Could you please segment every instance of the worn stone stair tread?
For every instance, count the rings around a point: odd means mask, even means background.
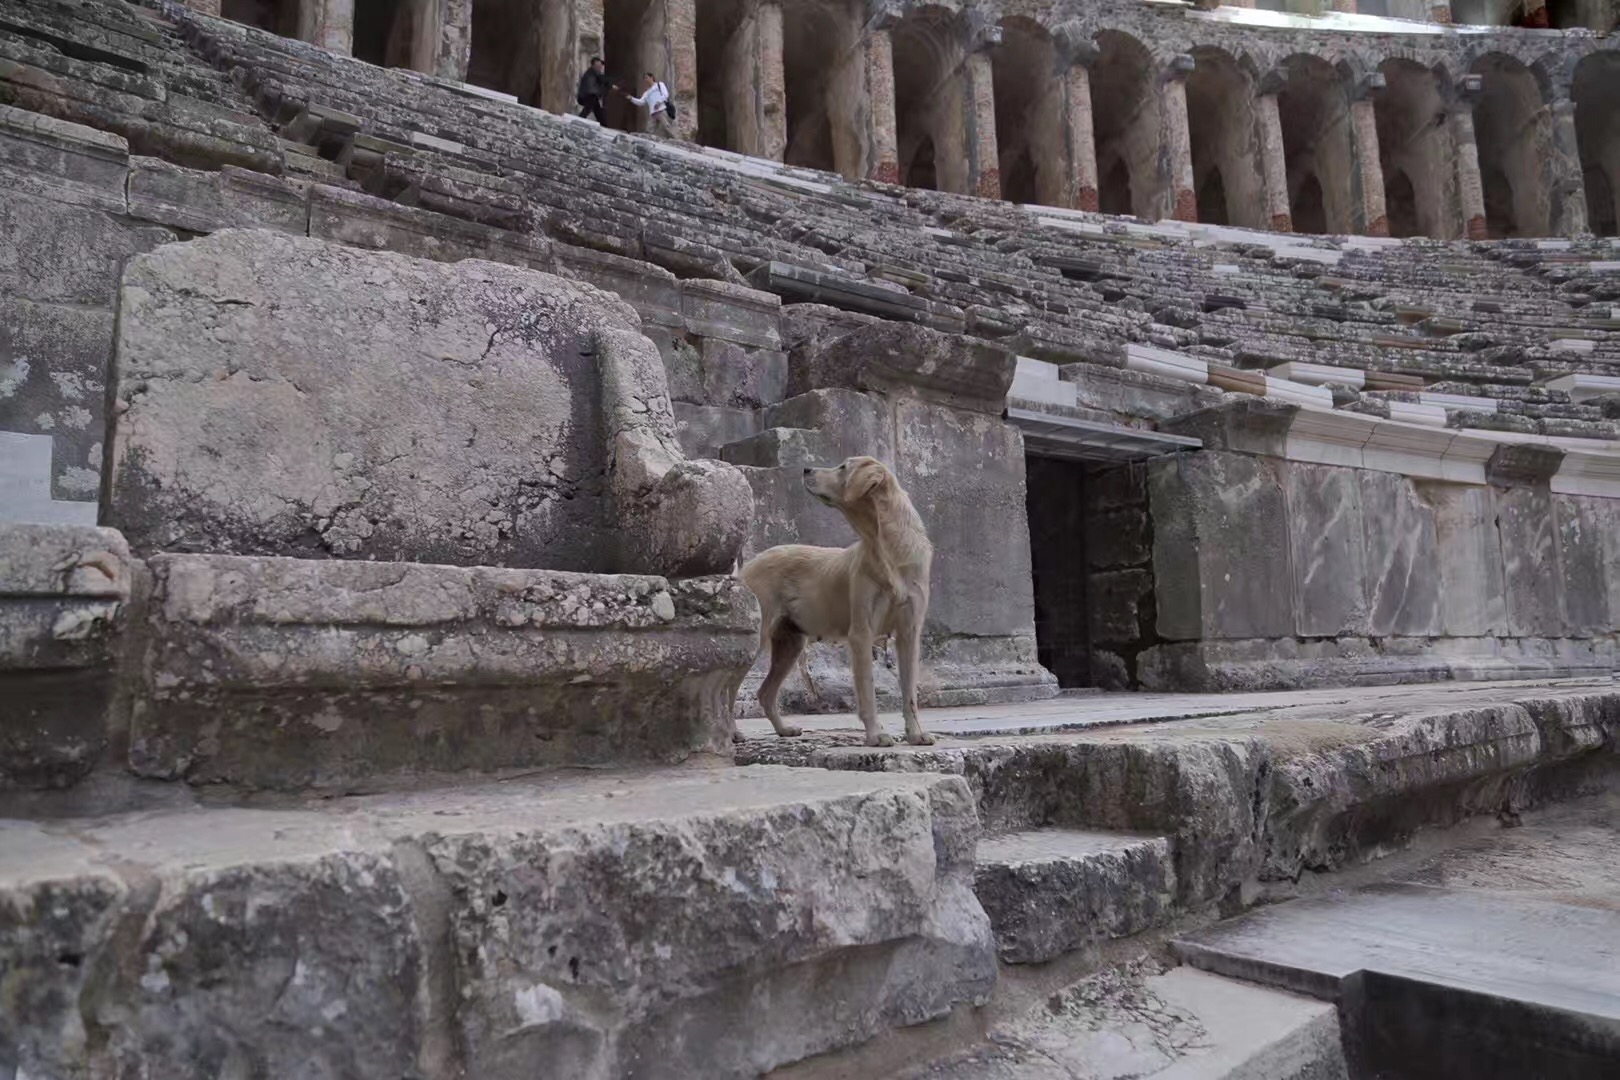
[[[1103,973],[1056,993],[1026,1015],[993,1030],[989,1040],[975,1049],[906,1073],[906,1080],[1193,1080],[1344,1080],[1347,1074],[1337,1012],[1331,1004],[1181,966],[1159,974]]]
[[[1002,960],[1013,963],[1041,962],[1101,939],[1125,937],[1156,925],[1168,915],[1176,886],[1172,844],[1168,837],[1062,828],[1042,828],[1006,833],[981,840],[976,857],[976,892],[990,917]]]
[[[273,1076],[415,1076],[420,1055],[452,1041],[466,1048],[468,1074],[546,1073],[563,1047],[582,1075],[627,1075],[634,1060],[661,1060],[674,1076],[743,1077],[987,999],[997,974],[988,926],[968,887],[976,810],[960,779],[718,765],[677,769],[547,775],[340,799],[286,799],[240,807],[200,806],[100,818],[0,822],[0,963],[16,1010],[0,1014],[0,1042],[31,1076],[80,1075],[91,1056],[104,1067],[139,1061],[155,1075],[202,1080],[219,1060],[257,1060]],[[75,1036],[81,1016],[109,1036],[90,1045]]]
[[[1363,970],[1581,1013],[1611,1030],[1611,1038],[1620,1038],[1620,911],[1598,906],[1406,883],[1390,883],[1262,908],[1176,940],[1173,947],[1185,961],[1202,969],[1261,981],[1322,997],[1337,996],[1345,979]]]

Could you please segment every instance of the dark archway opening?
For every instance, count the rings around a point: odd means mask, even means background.
[[[1327,217],[1322,186],[1314,174],[1309,174],[1300,181],[1291,204],[1291,216],[1295,231],[1310,234],[1324,234],[1328,232]]]
[[[929,190],[937,190],[937,181],[934,143],[931,137],[924,137],[917,147],[905,171],[902,181],[905,186]]]
[[[1226,191],[1219,168],[1211,168],[1198,188],[1197,197],[1197,220],[1201,223],[1228,225]]]
[[[1133,215],[1134,211],[1129,172],[1123,160],[1116,157],[1109,168],[1102,176],[1099,191],[1099,208],[1102,213],[1116,215]]]
[[[1518,59],[1499,54],[1488,54],[1474,63],[1472,71],[1482,76],[1482,92],[1473,112],[1476,142],[1484,189],[1488,235],[1495,237],[1551,235],[1552,201],[1546,174],[1546,148],[1551,142],[1551,120],[1535,75]]]
[[[1386,211],[1390,235],[1396,238],[1404,238],[1424,235],[1418,221],[1416,192],[1410,179],[1403,170],[1395,170],[1385,176]]]
[[[1583,174],[1589,227],[1598,235],[1613,236],[1620,211],[1615,202],[1616,191],[1620,189],[1620,102],[1620,55],[1608,52],[1589,55],[1577,65],[1572,88],[1578,149]]]
[[[1487,236],[1493,240],[1520,236],[1514,209],[1514,192],[1509,179],[1501,169],[1494,166],[1486,167],[1482,166],[1481,175],[1487,226]]]
[[[298,0],[222,0],[221,13],[223,18],[255,27],[285,37],[297,37],[299,33],[300,12]]]
[[[1006,201],[1029,204],[1043,202],[1038,195],[1036,166],[1026,145],[1013,160],[1004,167],[1001,175],[1002,195]]]
[[[1588,207],[1588,222],[1593,234],[1604,237],[1613,237],[1620,234],[1617,224],[1617,213],[1614,191],[1606,174],[1599,168],[1589,168],[1584,171],[1584,183]]]

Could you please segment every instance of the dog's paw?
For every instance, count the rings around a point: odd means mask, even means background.
[[[868,735],[865,740],[865,744],[869,746],[882,747],[890,747],[894,745],[894,741],[892,737],[886,733],[880,733],[874,735]]]
[[[777,731],[779,737],[786,738],[799,737],[802,733],[802,729],[795,726],[785,726]]]
[[[919,731],[914,734],[907,733],[906,741],[913,745],[935,745],[935,736],[925,731]]]

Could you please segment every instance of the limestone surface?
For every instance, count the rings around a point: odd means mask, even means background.
[[[719,464],[682,466],[658,353],[639,333],[640,319],[624,302],[589,286],[494,263],[440,264],[262,232],[228,230],[131,262],[122,289],[110,514],[137,549],[356,558],[571,569],[639,569],[691,574],[731,568],[750,506],[740,476]]]
[[[151,1075],[186,1080],[254,1075],[395,1080],[401,1076],[740,1078],[986,999],[997,974],[988,923],[971,890],[974,806],[961,780],[756,768],[550,778],[264,809],[197,809],[74,821],[69,829],[0,821],[0,893],[0,969],[7,971],[7,1008],[0,1012],[0,1062],[31,1076]]]

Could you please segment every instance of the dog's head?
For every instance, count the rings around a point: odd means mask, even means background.
[[[866,456],[848,458],[839,466],[827,468],[805,468],[804,473],[804,486],[815,498],[827,505],[844,510],[894,490],[896,482],[890,470],[876,459]]]

